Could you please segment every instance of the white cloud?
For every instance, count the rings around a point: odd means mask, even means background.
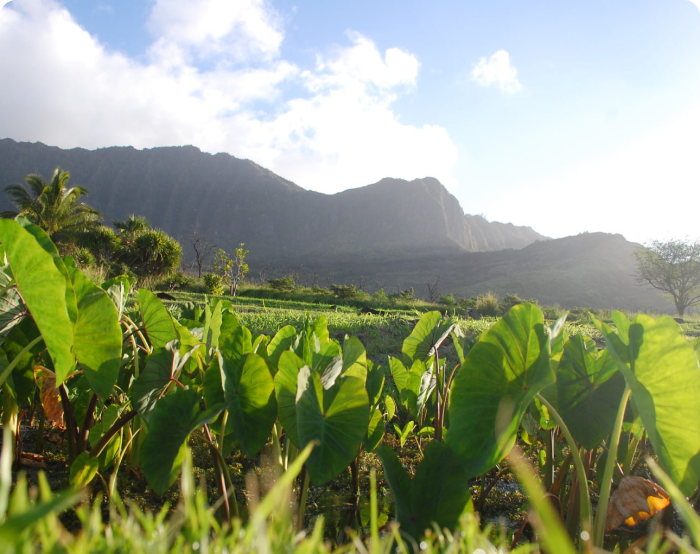
[[[224,56],[226,60],[247,61],[261,57],[269,59],[278,55],[283,36],[276,12],[263,0],[156,0],[152,10],[148,26],[156,38],[155,51],[160,52],[164,49],[180,49],[204,58],[215,56]]]
[[[349,45],[317,59],[316,66],[305,71],[281,58],[280,47],[283,37],[276,14],[260,1],[235,2],[237,9],[226,8],[234,2],[157,0],[149,24],[156,36],[146,63],[108,50],[77,24],[68,11],[54,0],[23,0],[0,12],[0,73],[11,86],[0,87],[0,136],[61,146],[92,148],[126,144],[139,148],[193,143],[208,152],[225,152],[254,161],[307,188],[328,192],[371,183],[385,176],[413,178],[431,175],[450,185],[458,151],[443,127],[404,125],[391,106],[397,95],[416,86],[420,62],[411,54],[395,48],[380,52],[370,39],[351,32]],[[303,91],[294,97],[285,97],[291,83]],[[209,56],[208,70],[197,68],[196,60]]]
[[[697,6],[700,11],[700,0],[688,0],[691,2]]]
[[[517,77],[517,71],[515,67],[511,65],[509,53],[504,50],[499,50],[489,58],[482,57],[474,67],[471,74],[478,84],[485,86],[489,86],[493,84],[497,84],[500,90],[505,93],[513,94],[522,91],[522,86]]]

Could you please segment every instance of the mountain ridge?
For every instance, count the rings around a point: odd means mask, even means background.
[[[512,293],[568,308],[576,306],[669,311],[670,306],[656,290],[636,284],[634,250],[639,246],[618,235],[591,233],[551,240],[528,227],[489,221],[478,215],[465,215],[459,201],[437,180],[430,177],[408,181],[386,177],[377,183],[328,195],[306,190],[249,160],[241,160],[225,153],[207,154],[192,146],[158,148],[138,150],[132,147],[112,147],[95,150],[75,149],[66,150],[37,143],[23,143],[0,139],[0,187],[22,182],[28,173],[38,173],[48,179],[57,165],[71,173],[71,185],[83,185],[91,192],[86,202],[103,212],[107,223],[136,213],[182,242],[184,251],[192,255],[187,236],[196,225],[212,244],[230,252],[242,242],[250,252],[251,275],[275,277],[296,273],[305,284],[368,283],[370,292],[384,286],[388,292],[414,287],[417,296],[426,296],[426,285],[439,276],[443,292],[466,298],[491,290],[501,295]],[[0,210],[12,208],[7,195],[0,195]]]
[[[436,178],[409,180],[383,179],[377,183],[329,195],[307,190],[248,160],[242,160],[225,153],[207,154],[192,146],[168,147],[138,150],[132,147],[111,147],[94,150],[78,148],[66,150],[37,143],[22,143],[3,138],[0,142],[0,186],[21,182],[28,173],[39,173],[48,179],[56,166],[71,172],[71,183],[85,186],[89,191],[88,203],[104,213],[106,223],[132,214],[145,215],[149,222],[185,242],[189,228],[195,225],[215,243],[230,251],[243,241],[251,251],[251,260],[262,263],[268,258],[292,260],[300,256],[329,255],[340,256],[358,252],[377,257],[389,250],[410,248],[446,251],[499,249],[503,247],[520,247],[545,237],[528,228],[485,223],[465,214],[456,198]],[[0,197],[0,209],[11,208],[7,197]],[[289,237],[294,237],[301,244],[289,245]]]

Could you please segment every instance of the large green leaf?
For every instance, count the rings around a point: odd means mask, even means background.
[[[442,322],[442,314],[438,311],[432,311],[423,314],[411,333],[403,342],[402,351],[403,360],[406,365],[412,364],[416,360],[427,361],[439,348],[443,341],[447,338],[454,328],[456,323],[451,319]]]
[[[367,359],[367,373],[366,386],[370,402],[370,406],[375,407],[379,402],[384,388],[385,374],[381,366],[375,366],[373,362]]]
[[[417,360],[412,364],[410,369],[407,369],[399,358],[389,357],[389,365],[391,374],[397,389],[399,392],[401,404],[410,410],[415,417],[418,413],[418,396],[420,392],[422,375],[426,372],[425,363],[421,360]]]
[[[132,404],[142,418],[146,421],[150,421],[151,415],[158,400],[164,395],[167,388],[173,380],[180,358],[176,343],[171,343],[168,347],[155,349],[147,358],[146,365],[139,376],[132,385],[130,395]]]
[[[312,352],[312,363],[310,367],[315,370],[324,373],[328,368],[330,364],[341,357],[341,348],[335,343],[330,341],[321,345],[318,352]],[[337,373],[329,379],[334,380],[342,371],[343,366],[341,358]]]
[[[442,529],[454,530],[470,499],[467,474],[459,459],[449,446],[443,443],[434,441],[426,447],[424,458],[418,467],[414,479],[410,478],[392,449],[384,445],[378,447],[376,451],[383,463],[385,475],[396,501],[396,518],[401,526],[401,531],[418,540],[434,522]]]
[[[219,357],[219,364],[224,395],[234,438],[247,457],[252,458],[265,444],[277,417],[277,404],[275,399],[273,378],[263,358],[251,352],[240,359],[229,360],[224,354]]]
[[[298,447],[299,441],[297,430],[296,402],[297,390],[297,382],[300,369],[305,366],[304,361],[291,351],[285,351],[281,353],[278,362],[278,370],[274,378],[274,383],[278,409],[278,416],[291,442]]]
[[[213,310],[210,310],[208,305],[206,306],[205,315],[204,341],[206,344],[206,354],[208,356],[212,349],[218,347],[223,319],[222,308],[223,304],[219,300],[216,304]]]
[[[173,483],[179,474],[188,438],[193,431],[216,416],[221,410],[222,406],[212,407],[205,411],[200,411],[200,396],[190,389],[179,389],[163,397],[155,406],[148,428],[148,433],[141,448],[141,467],[150,485],[157,494],[164,494]]]
[[[67,272],[54,247],[48,238],[38,227],[30,226],[24,227],[14,220],[0,219],[0,240],[3,244],[17,287],[43,338],[54,366],[58,386],[74,370],[75,362],[73,347],[74,324],[77,313],[74,293],[68,279]]]
[[[106,292],[113,302],[118,311],[120,319],[126,306],[131,289],[133,283],[131,279],[125,275],[120,275],[102,283],[101,288]]]
[[[116,382],[121,364],[122,336],[118,312],[113,302],[103,290],[95,285],[78,269],[67,263],[67,268],[71,279],[77,302],[78,311],[74,336],[74,352],[94,392],[104,401],[109,397]]]
[[[158,297],[151,292],[145,289],[139,289],[138,294],[139,301],[144,330],[151,345],[156,348],[164,347],[169,342],[179,338],[175,326],[173,319]]]
[[[632,320],[628,330],[628,343],[624,345],[625,337],[616,334],[605,325],[599,325],[606,337],[607,348],[612,352],[632,392],[632,401],[643,422],[653,448],[663,468],[686,495],[690,495],[700,480],[700,380],[700,370],[693,346],[682,335],[676,322],[667,316],[655,320],[649,316],[639,315]]]
[[[365,349],[362,343],[357,337],[346,337],[344,341],[342,352],[343,364],[343,375],[348,376],[354,376],[359,378],[365,383],[367,379],[368,367],[368,362]]]
[[[290,324],[279,329],[275,335],[267,346],[268,362],[274,375],[277,371],[277,364],[282,353],[291,349],[293,345],[297,335],[296,329]]]
[[[544,327],[544,318],[539,308],[531,304],[523,303],[513,307],[492,327],[482,335],[465,360],[464,364],[454,380],[450,397],[448,442],[463,462],[470,476],[478,475],[486,471],[507,455],[515,440],[520,420],[531,401],[540,390],[554,381],[554,374],[549,363],[549,339]]]
[[[328,328],[328,323],[326,317],[320,314],[313,322],[310,326],[310,333],[316,336],[321,346],[326,343],[330,340]]]
[[[374,451],[381,441],[384,436],[384,420],[382,410],[377,406],[372,411],[364,443],[365,450],[369,452]]]
[[[219,338],[219,349],[224,356],[229,360],[241,360],[246,354],[253,353],[252,334],[245,326],[239,325],[229,332],[222,333]]]
[[[589,338],[577,334],[567,341],[557,371],[557,393],[556,403],[558,411],[566,423],[574,438],[585,448],[590,450],[596,448],[612,430],[623,392],[625,388],[625,382],[612,356],[605,350],[598,353],[594,342]]]
[[[298,373],[296,410],[298,437],[302,448],[315,439],[320,443],[313,451],[307,462],[310,477],[314,484],[321,485],[336,477],[350,464],[357,454],[367,431],[369,419],[369,401],[363,381],[355,377],[340,377],[330,390],[324,390],[319,374],[303,366]]]

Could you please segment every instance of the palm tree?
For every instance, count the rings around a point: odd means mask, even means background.
[[[7,186],[5,191],[19,211],[5,211],[0,216],[10,218],[22,215],[43,229],[56,244],[68,244],[73,243],[79,233],[97,227],[101,221],[101,213],[79,200],[89,192],[82,186],[67,187],[67,183],[70,178],[70,173],[58,167],[55,171],[48,185],[40,175],[30,174],[25,179],[27,187],[21,183]]]
[[[130,246],[132,246],[137,237],[151,227],[144,216],[136,216],[132,213],[127,220],[113,221],[113,224],[118,230],[119,235],[124,243]]]

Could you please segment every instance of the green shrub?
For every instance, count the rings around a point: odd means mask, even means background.
[[[471,308],[476,308],[477,304],[477,297],[471,297],[469,298],[464,298],[459,300],[458,305],[459,309],[466,311]]]
[[[477,312],[483,316],[498,316],[500,312],[499,300],[497,295],[490,291],[482,295],[481,293],[477,298],[476,305]]]
[[[373,300],[380,302],[386,302],[389,300],[389,296],[388,296],[383,288],[379,288],[372,296]]]
[[[559,307],[553,306],[548,306],[543,309],[543,312],[545,319],[552,320],[557,320],[561,317],[562,313]]]
[[[501,313],[505,313],[514,306],[526,301],[520,297],[516,294],[509,293],[505,295],[503,300],[500,304],[500,309]]]
[[[165,276],[159,283],[170,291],[182,288],[189,287],[193,285],[195,281],[193,278],[186,275],[181,271],[174,271]]]
[[[290,292],[296,290],[296,284],[294,278],[291,276],[288,276],[275,279],[269,279],[268,282],[269,285],[273,290],[281,292]]]
[[[206,289],[209,294],[216,295],[223,295],[225,291],[225,288],[222,275],[211,273],[205,273],[203,277],[204,284]]]
[[[454,294],[450,294],[446,296],[441,296],[438,303],[447,306],[455,306],[457,303],[456,298],[455,300]]]
[[[355,285],[338,285],[334,284],[329,288],[335,297],[342,299],[356,298],[358,292]]]
[[[79,268],[83,269],[93,267],[96,265],[96,260],[94,255],[90,251],[90,250],[84,247],[80,247],[76,249],[73,255],[76,263]]]

